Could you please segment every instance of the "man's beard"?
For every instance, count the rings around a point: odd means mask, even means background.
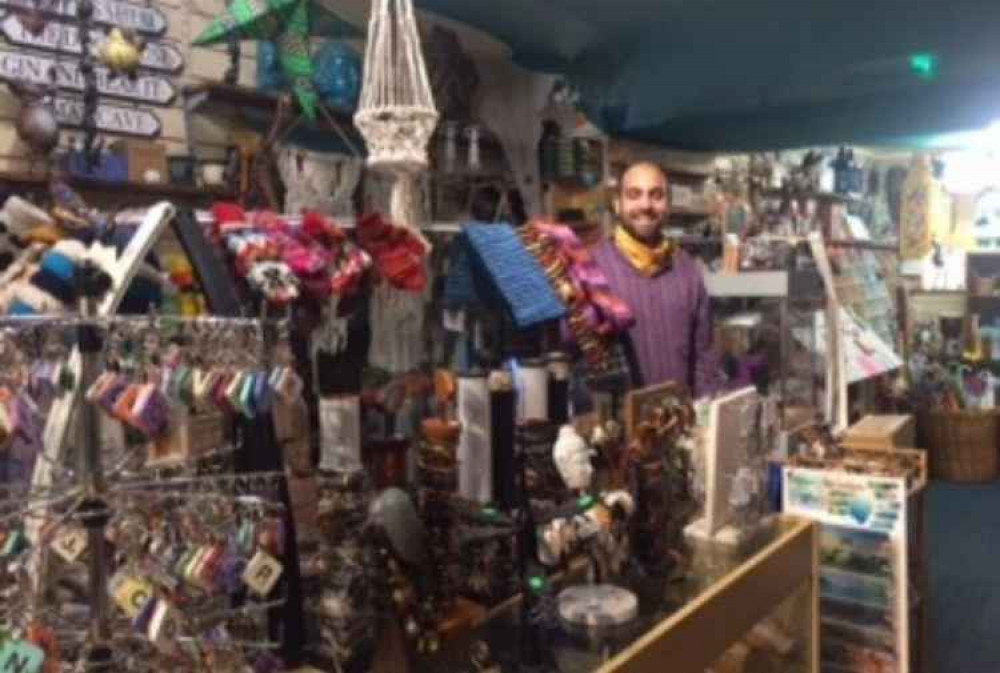
[[[662,236],[661,228],[665,219],[653,211],[640,211],[631,215],[627,218],[621,218],[621,224],[629,233],[634,239],[644,242],[657,242]],[[652,229],[645,235],[639,232],[631,222],[640,217],[644,218],[652,223]]]

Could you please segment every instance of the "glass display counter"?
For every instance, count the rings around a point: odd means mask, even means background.
[[[577,631],[561,624],[553,606],[538,612],[538,634],[548,660],[545,667],[529,669],[520,666],[520,599],[516,597],[490,611],[478,626],[445,642],[438,654],[418,660],[414,669],[423,673],[454,673],[479,670],[494,673],[544,669],[561,673],[618,672],[641,673],[668,670],[672,673],[818,673],[817,628],[817,534],[815,524],[797,517],[779,516],[739,547],[727,547],[696,542],[686,569],[670,581],[647,578],[626,584],[639,597],[639,615],[628,626]],[[488,644],[493,663],[476,667],[469,652],[479,640]],[[563,586],[580,581],[553,581],[553,598]]]

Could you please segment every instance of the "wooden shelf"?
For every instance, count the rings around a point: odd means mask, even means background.
[[[719,298],[727,297],[742,298],[783,298],[788,296],[789,290],[789,277],[787,272],[781,271],[750,271],[737,273],[704,273],[704,279],[706,288],[710,297]]]
[[[133,198],[137,196],[151,197],[167,200],[191,201],[195,200],[208,201],[234,199],[234,193],[224,188],[214,188],[155,183],[112,182],[86,177],[69,175],[69,185],[80,191],[101,194],[127,196]],[[46,174],[37,173],[4,172],[0,171],[0,182],[26,189],[48,188],[49,178]]]
[[[861,199],[847,195],[828,192],[799,192],[780,189],[769,188],[755,191],[754,195],[766,198],[804,200],[811,199],[830,203],[845,204],[862,203]]]
[[[899,252],[899,245],[898,241],[890,241],[882,243],[873,241],[859,240],[844,240],[833,239],[825,241],[829,247],[850,248],[865,250],[885,252]]]
[[[701,217],[707,218],[711,215],[708,210],[703,208],[677,207],[671,207],[669,212],[670,216]]]
[[[254,109],[271,113],[276,112],[279,100],[279,95],[250,88],[219,83],[203,83],[187,86],[182,89],[189,110],[194,111],[204,105],[221,104],[247,109]],[[352,117],[327,106],[320,104],[333,119],[344,126],[353,128],[353,121]],[[321,114],[317,119],[317,124],[330,124]],[[295,105],[297,113],[301,111],[296,101]]]
[[[224,108],[237,113],[256,113],[258,117],[262,115],[272,117],[278,111],[279,95],[250,88],[219,83],[200,83],[182,88],[185,114],[203,113]],[[360,157],[364,152],[365,148],[364,142],[353,123],[353,117],[319,102],[319,112],[315,121],[303,119],[296,120],[294,131],[333,132],[345,138],[353,146],[347,148]],[[301,109],[295,101],[295,112],[301,115]]]

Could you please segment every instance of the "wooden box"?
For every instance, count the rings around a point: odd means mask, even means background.
[[[135,183],[147,183],[151,181],[146,179],[147,173],[155,173],[159,176],[158,183],[166,183],[169,179],[167,155],[165,147],[155,142],[131,139],[115,141],[111,146],[112,153],[123,156],[127,159],[129,181]]]
[[[844,447],[855,449],[869,449],[892,450],[902,448],[910,448],[916,446],[916,428],[914,419],[912,415],[869,415],[847,429],[841,442]]]

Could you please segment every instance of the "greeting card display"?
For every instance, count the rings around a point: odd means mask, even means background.
[[[785,512],[809,518],[822,523],[820,547],[820,645],[823,670],[892,673],[910,673],[910,627],[906,508],[907,486],[905,478],[875,476],[786,466],[784,473]]]

